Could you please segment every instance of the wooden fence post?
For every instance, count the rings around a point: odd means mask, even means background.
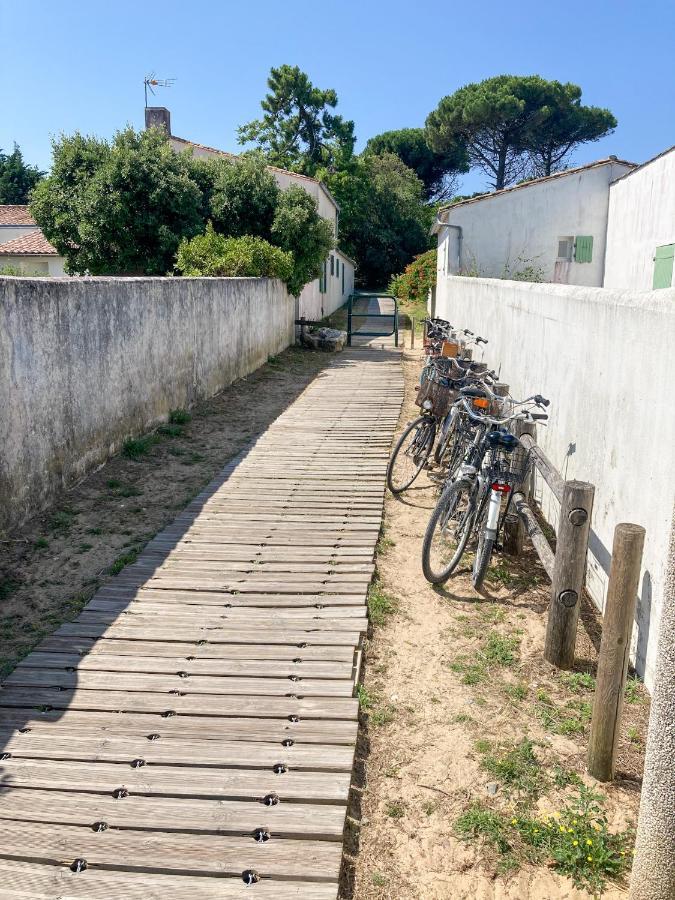
[[[556,545],[551,597],[549,608],[544,653],[545,660],[560,668],[569,669],[573,668],[578,619],[585,572],[588,541],[594,493],[593,484],[572,480],[564,483]]]
[[[621,719],[626,678],[629,661],[630,641],[633,627],[645,534],[644,527],[622,522],[615,527],[611,564],[603,624],[588,751],[588,773],[600,781],[610,781],[614,778],[616,748]]]
[[[415,349],[415,331],[416,321],[413,315],[411,318],[411,349]]]
[[[504,548],[506,553],[517,557],[522,553],[525,531],[525,527],[519,515],[514,511],[510,511],[505,522],[504,533]],[[531,506],[533,472],[529,471],[518,489],[524,497],[526,502]],[[518,438],[526,434],[535,435],[535,425],[521,420],[516,420],[514,424],[514,432]],[[518,447],[513,452],[513,465],[516,472],[523,468],[527,451],[522,447]]]

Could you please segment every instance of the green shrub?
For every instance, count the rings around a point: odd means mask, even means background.
[[[293,255],[275,247],[263,239],[247,235],[235,238],[228,238],[216,233],[210,222],[205,234],[181,243],[177,256],[176,267],[183,275],[195,277],[205,276],[224,277],[265,277],[278,278],[288,283],[293,274]]]
[[[435,248],[417,256],[405,269],[403,273],[392,278],[388,290],[401,300],[413,302],[426,300],[429,290],[436,286],[437,266],[437,252]]]
[[[235,160],[211,159],[201,163],[207,166],[213,179],[210,206],[210,213],[214,226],[219,233],[232,237],[251,235],[269,240],[271,228],[280,193],[278,186],[265,161],[259,154],[253,153]]]

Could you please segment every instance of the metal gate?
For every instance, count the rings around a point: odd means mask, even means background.
[[[390,294],[384,294],[372,292],[356,292],[350,296],[348,301],[347,344],[352,347],[352,336],[365,338],[394,336],[394,345],[398,348],[398,302],[396,297]],[[381,330],[371,330],[381,323]]]

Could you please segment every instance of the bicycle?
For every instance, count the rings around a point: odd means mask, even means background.
[[[466,370],[457,365],[456,360],[439,357],[429,363],[425,368],[426,375],[418,388],[418,403],[422,410],[422,414],[409,423],[394,447],[387,468],[387,486],[394,495],[400,494],[411,486],[430,459],[439,427],[446,421],[451,404],[456,398],[460,389],[470,383],[480,382],[492,372],[479,375],[470,369]],[[445,448],[451,435],[445,430],[443,437]],[[439,464],[441,459],[436,452],[434,459]],[[484,364],[473,364],[486,369]]]
[[[522,481],[529,461],[526,454],[523,471],[514,471],[511,462],[513,450],[519,445],[518,439],[503,427],[517,420],[540,421],[548,419],[548,414],[532,412],[532,406],[543,408],[550,402],[539,394],[513,405],[517,410],[507,416],[479,415],[470,408],[468,400],[477,396],[477,390],[464,389],[456,405],[475,425],[474,435],[457,477],[447,483],[430,518],[423,540],[422,553],[422,567],[426,579],[433,584],[443,584],[457,568],[472,537],[476,537],[476,553],[472,569],[472,583],[477,590],[481,587],[494,549],[508,512],[514,487]],[[502,498],[507,496],[506,507],[502,511]]]

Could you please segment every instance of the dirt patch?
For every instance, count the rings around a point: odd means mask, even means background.
[[[291,348],[246,378],[240,380],[209,400],[199,403],[189,411],[189,418],[177,411],[171,422],[152,433],[126,445],[126,454],[113,459],[66,494],[52,508],[0,543],[0,679],[6,675],[43,637],[77,615],[100,586],[136,558],[142,547],[197,495],[231,457],[236,455],[282,413],[319,371],[331,361],[329,355]]]
[[[420,558],[422,536],[437,494],[426,476],[400,499],[387,496],[383,534],[379,547],[375,604],[379,621],[367,645],[365,679],[361,690],[362,727],[348,847],[341,897],[353,900],[424,898],[499,898],[552,900],[593,896],[551,867],[551,855],[539,849],[540,822],[550,813],[551,847],[562,833],[576,852],[577,813],[570,806],[588,786],[598,793],[608,822],[607,841],[623,862],[630,857],[630,838],[615,846],[610,835],[636,822],[649,701],[640,682],[630,681],[620,742],[619,777],[612,786],[600,786],[585,775],[584,764],[597,654],[598,616],[587,602],[577,647],[578,664],[574,673],[560,673],[542,660],[549,582],[532,551],[517,561],[496,554],[484,592],[474,592],[467,568],[441,589],[433,589],[422,577]],[[400,428],[416,414],[412,399],[421,364],[419,353],[405,353],[406,396]],[[604,829],[590,837],[586,860],[604,837]],[[605,897],[625,896],[617,885],[607,885]]]

